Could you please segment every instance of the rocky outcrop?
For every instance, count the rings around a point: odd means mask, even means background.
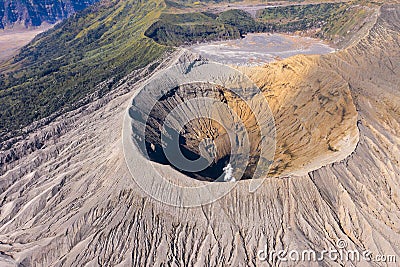
[[[74,12],[82,10],[98,0],[82,0],[76,1],[64,0],[42,1],[35,0],[31,1],[14,1],[6,0],[0,2],[0,29],[9,28],[16,26],[29,27],[34,27],[39,26],[45,23],[53,24],[61,20],[66,18]]]
[[[317,122],[311,127],[322,128],[315,136],[325,136],[325,128],[331,130],[321,145],[322,152],[335,153],[346,149],[346,145],[339,142],[347,133],[351,140],[357,140],[353,126],[355,114],[360,139],[353,153],[340,161],[328,164],[304,175],[290,175],[286,178],[269,178],[255,191],[249,192],[250,181],[241,181],[226,195],[210,204],[189,208],[174,207],[156,200],[145,193],[131,177],[144,175],[157,164],[148,162],[134,173],[129,172],[124,156],[121,133],[124,118],[136,88],[124,84],[120,88],[131,88],[130,93],[113,96],[107,104],[92,112],[70,115],[75,119],[68,131],[46,141],[43,147],[3,166],[7,170],[2,176],[0,227],[1,266],[140,266],[254,266],[258,265],[275,266],[291,265],[273,258],[261,263],[257,257],[257,251],[266,247],[269,251],[284,249],[312,249],[319,251],[333,247],[339,239],[347,243],[346,249],[369,250],[375,255],[394,255],[400,258],[400,182],[399,152],[400,136],[399,49],[400,5],[386,5],[381,8],[379,16],[366,35],[354,45],[340,52],[316,58],[310,57],[292,59],[285,68],[292,75],[298,75],[299,79],[279,89],[273,92],[271,105],[284,125],[285,110],[295,109],[289,98],[290,107],[283,107],[285,95],[303,99]],[[384,264],[373,262],[348,262],[326,258],[318,263],[304,263],[308,266],[375,266]],[[158,166],[165,176],[178,183],[200,183],[166,166]],[[343,117],[333,113],[331,122],[326,122],[326,115],[315,116],[314,108],[325,105],[325,112],[346,107]],[[287,144],[295,152],[294,163],[303,164],[302,145],[293,141]],[[309,135],[295,129],[293,136],[284,132],[283,128],[277,132],[282,138],[300,140]],[[175,197],[174,193],[154,184],[159,194],[167,198]],[[320,155],[315,141],[311,138],[308,144],[313,155]],[[302,62],[307,63],[308,68],[304,76],[296,67]],[[211,188],[216,191],[223,189],[231,183],[223,183]],[[300,105],[297,109],[297,120],[306,114]],[[283,72],[281,62],[269,69]],[[297,90],[296,83],[307,91]],[[268,81],[275,82],[274,77],[267,77]],[[262,78],[256,69],[255,77]],[[305,87],[308,78],[310,89]],[[150,185],[153,177],[147,177]]]

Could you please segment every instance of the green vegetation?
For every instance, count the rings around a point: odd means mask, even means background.
[[[96,86],[103,81],[108,81],[107,85],[102,87],[98,93],[102,95],[113,88],[114,84],[127,74],[136,69],[144,67],[162,55],[167,49],[144,36],[143,32],[158,18],[165,6],[162,1],[116,1],[99,4],[73,16],[39,37],[22,49],[19,55],[15,57],[13,64],[9,69],[16,68],[17,70],[7,73],[0,78],[0,133],[4,134],[11,131],[16,131],[34,121],[45,117],[55,112],[75,108],[79,100],[96,91]]]
[[[259,13],[258,17],[263,20],[284,22],[285,21],[297,21],[306,19],[310,20],[315,19],[322,19],[328,17],[332,11],[346,4],[344,3],[323,3],[321,4],[295,5],[266,8]]]
[[[328,40],[343,39],[349,32],[360,26],[366,17],[371,14],[372,10],[366,4],[359,1],[352,1],[354,2],[336,3],[327,3],[289,6],[283,7],[277,7],[265,9],[258,14],[258,20],[267,24],[276,31],[286,32],[303,31],[311,29],[318,29],[322,30],[315,36]]]
[[[175,46],[197,42],[201,42],[222,39],[236,39],[241,37],[240,31],[236,28],[230,25],[218,21],[216,16],[212,14],[202,13],[189,13],[184,14],[164,14],[160,16],[160,20],[153,24],[145,33],[146,36],[151,38],[161,44]]]
[[[224,24],[230,25],[238,29],[241,34],[245,34],[249,32],[253,32],[258,30],[257,25],[258,24],[253,18],[250,14],[242,10],[230,10],[223,12],[218,15],[217,20],[218,21]]]
[[[337,40],[343,39],[352,31],[356,31],[362,24],[365,19],[372,14],[373,11],[374,10],[361,5],[342,5],[340,9],[335,10],[335,13],[328,18],[324,26],[317,36],[324,39],[329,40]]]
[[[255,19],[243,10],[231,10],[216,14],[202,12],[171,14],[171,10],[178,8],[184,10],[185,6],[199,5],[194,1],[151,0],[147,1],[131,0],[122,1],[110,0],[102,2],[74,15],[47,32],[39,36],[23,49],[10,65],[1,67],[4,71],[0,75],[0,139],[4,134],[12,132],[16,134],[20,133],[22,128],[35,121],[56,113],[62,113],[82,105],[82,99],[96,92],[99,97],[112,90],[118,81],[132,71],[146,66],[160,57],[174,46],[205,41],[239,38],[249,32],[282,32],[315,29],[320,29],[318,36],[331,40],[345,35],[370,13],[364,6],[357,6],[351,3],[333,3],[285,6],[265,9]]]
[[[320,4],[296,5],[269,8],[265,9],[261,12],[258,15],[259,20],[271,24],[271,23],[275,25],[275,30],[280,31],[287,31],[291,32],[296,31],[302,31],[313,28],[320,28],[324,26],[329,18],[334,17],[338,10],[348,5],[345,3],[324,3]]]
[[[175,46],[207,41],[225,39],[234,39],[244,35],[250,32],[289,32],[304,31],[312,29],[321,31],[316,36],[330,40],[340,38],[356,27],[356,23],[361,23],[369,13],[366,7],[349,2],[347,3],[328,3],[284,6],[274,7],[265,9],[258,13],[257,18],[253,18],[250,14],[242,10],[230,10],[217,14],[203,13],[199,12],[195,13],[162,14],[157,22],[154,23],[144,34],[162,45],[173,45]]]

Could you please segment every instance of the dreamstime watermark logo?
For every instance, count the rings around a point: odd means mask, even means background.
[[[167,204],[182,207],[192,207],[211,203],[227,194],[237,185],[236,181],[246,176],[249,181],[249,191],[255,191],[265,179],[256,179],[266,175],[273,160],[275,149],[275,127],[273,115],[261,90],[245,75],[236,69],[217,63],[195,60],[189,62],[173,66],[155,75],[139,91],[134,98],[124,121],[123,140],[125,159],[133,178],[140,188],[153,198]],[[190,179],[173,179],[185,175],[195,177],[213,175],[214,167],[217,174],[213,182]],[[182,137],[182,133],[191,133]],[[192,156],[195,151],[198,157]],[[173,168],[167,168],[167,164]]]
[[[344,262],[371,262],[392,263],[396,263],[397,259],[395,255],[374,255],[371,251],[367,250],[360,251],[356,250],[348,249],[348,243],[344,240],[341,239],[336,242],[336,246],[322,251],[317,251],[312,249],[300,250],[292,250],[286,249],[278,250],[270,249],[267,244],[263,249],[258,251],[257,255],[258,259],[262,262],[276,263],[281,262],[292,262],[296,263],[303,262],[321,262],[325,261]]]

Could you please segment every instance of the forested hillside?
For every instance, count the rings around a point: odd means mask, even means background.
[[[259,12],[255,18],[243,10],[234,9],[218,13],[200,12],[186,12],[186,6],[196,5],[189,1],[173,1],[153,0],[147,1],[129,0],[127,1],[102,1],[80,12],[76,13],[47,32],[39,36],[23,49],[12,61],[0,67],[0,127],[0,139],[12,135],[23,133],[22,129],[37,120],[73,109],[82,104],[80,100],[96,92],[100,97],[112,89],[119,80],[132,71],[146,66],[177,46],[198,42],[225,39],[239,38],[249,32],[274,32],[305,31],[311,29],[318,29],[317,36],[327,39],[338,39],[350,32],[354,25],[361,22],[369,13],[368,7],[357,3],[326,3],[300,6],[296,5],[269,8]],[[171,11],[180,9],[175,13]]]

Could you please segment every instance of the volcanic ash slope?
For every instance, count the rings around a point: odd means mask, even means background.
[[[348,249],[369,249],[375,254],[396,255],[400,261],[400,155],[399,151],[400,137],[400,48],[400,5],[387,5],[382,7],[376,22],[358,43],[338,53],[316,57],[299,57],[286,60],[287,65],[272,64],[269,71],[278,75],[282,67],[300,75],[297,84],[302,85],[310,78],[310,92],[315,89],[317,103],[328,105],[323,110],[338,107],[349,107],[338,117],[332,114],[332,121],[320,126],[331,131],[315,133],[303,147],[312,153],[310,160],[304,160],[301,145],[290,139],[299,140],[310,132],[293,130],[293,136],[283,130],[292,124],[285,120],[296,120],[289,111],[294,108],[291,102],[283,103],[277,90],[270,108],[282,116],[276,118],[283,128],[277,127],[277,157],[281,157],[281,162],[289,161],[282,151],[283,138],[290,150],[293,164],[277,168],[277,172],[290,178],[268,178],[256,192],[249,193],[248,181],[240,182],[228,195],[209,205],[185,209],[168,206],[154,200],[141,191],[134,182],[126,166],[121,137],[123,120],[133,95],[127,82],[110,96],[91,104],[84,109],[68,115],[14,146],[12,153],[21,159],[3,164],[1,177],[0,252],[1,266],[14,266],[18,263],[28,266],[251,266],[264,264],[257,259],[257,251],[267,246],[271,249],[314,249],[318,251],[332,247],[340,238],[348,242]],[[372,263],[343,263],[326,259],[319,264],[327,266],[367,266]],[[331,160],[342,160],[323,167],[307,164],[325,155]],[[347,149],[340,141],[342,137],[348,137],[350,147],[355,146],[354,152],[331,156]],[[299,118],[303,116],[302,105],[307,105],[307,97],[298,97]],[[262,82],[262,70],[257,70],[253,77],[257,83]],[[303,166],[315,170],[306,174],[296,173]],[[329,99],[318,97],[317,75],[322,86],[320,94]],[[318,151],[317,139],[326,135]],[[3,151],[2,163],[12,151]],[[43,144],[39,150],[33,148],[41,139]],[[335,90],[329,86],[339,88],[340,96],[335,96]],[[307,71],[298,69],[300,62]],[[291,91],[293,97],[301,93]]]

